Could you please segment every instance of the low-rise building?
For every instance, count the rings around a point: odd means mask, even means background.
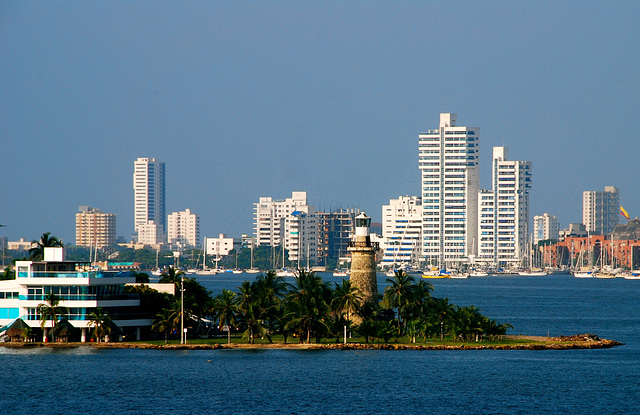
[[[20,317],[35,333],[41,333],[43,340],[54,325],[52,320],[47,320],[41,332],[41,316],[37,306],[46,303],[47,296],[54,293],[60,301],[59,305],[66,308],[68,313],[63,316],[77,331],[77,340],[82,342],[89,341],[91,327],[90,314],[98,309],[111,318],[113,322],[127,335],[140,340],[141,329],[152,324],[151,319],[145,317],[139,312],[140,301],[137,296],[125,292],[125,284],[135,282],[135,277],[131,272],[111,271],[97,271],[91,268],[91,264],[85,262],[65,261],[63,248],[54,248],[44,247],[44,261],[15,261],[16,278],[12,280],[0,281],[0,333]]]

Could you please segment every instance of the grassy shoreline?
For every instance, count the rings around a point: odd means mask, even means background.
[[[164,341],[158,341],[86,343],[34,343],[10,342],[0,343],[1,347],[16,348],[34,348],[38,347],[61,348],[69,348],[86,347],[112,349],[130,348],[139,349],[178,350],[213,350],[236,349],[273,349],[296,350],[319,350],[324,349],[347,350],[362,350],[366,349],[375,350],[559,350],[582,349],[601,349],[614,347],[624,344],[617,341],[582,335],[566,337],[540,337],[511,335],[499,341],[465,342],[439,341],[416,343],[401,342],[397,343],[360,343],[353,340],[345,344],[341,342],[304,343],[260,342],[253,344],[234,342],[227,344],[225,339],[215,339],[193,340],[183,345],[174,341],[164,345]]]

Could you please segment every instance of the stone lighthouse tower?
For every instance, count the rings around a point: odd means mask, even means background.
[[[348,250],[351,254],[351,265],[350,280],[354,286],[358,288],[362,293],[363,299],[363,303],[377,303],[378,299],[377,279],[376,274],[375,254],[378,249],[378,245],[371,242],[369,232],[371,222],[371,218],[363,212],[355,218],[355,235],[353,239],[349,244]]]

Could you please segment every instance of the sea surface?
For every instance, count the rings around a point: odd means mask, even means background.
[[[201,413],[360,414],[426,413],[431,414],[573,414],[586,413],[631,414],[640,412],[640,281],[617,279],[578,279],[570,276],[500,277],[431,280],[435,297],[447,297],[457,305],[475,305],[486,315],[514,326],[513,334],[552,336],[589,333],[624,342],[624,346],[601,350],[533,351],[440,351],[238,350],[184,351],[135,350],[131,349],[99,350],[83,347],[65,350],[42,348],[27,350],[0,348],[0,386],[0,405],[5,413],[28,414],[197,414]],[[197,276],[201,283],[216,294],[224,288],[236,288],[245,279],[252,280],[256,275]],[[322,273],[326,281],[340,282],[341,278]],[[379,275],[379,290],[386,285],[385,276]]]

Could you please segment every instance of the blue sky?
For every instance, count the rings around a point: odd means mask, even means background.
[[[118,235],[129,236],[133,231],[132,162],[138,157],[155,157],[167,163],[167,212],[188,208],[201,215],[202,235],[251,233],[253,204],[260,196],[287,197],[294,191],[307,190],[310,203],[322,209],[358,206],[379,221],[382,204],[401,195],[419,195],[418,133],[438,126],[439,112],[458,113],[458,124],[481,128],[481,187],[489,188],[491,146],[507,145],[511,159],[533,161],[532,215],[548,212],[558,216],[562,226],[581,221],[582,190],[602,190],[606,184],[621,188],[621,202],[631,216],[640,216],[640,194],[637,181],[639,120],[640,1],[439,2],[150,2],[36,2],[4,1],[0,5],[0,128],[3,168],[0,235],[34,240],[47,230],[73,244],[75,214],[79,205],[89,205],[117,215]]]

